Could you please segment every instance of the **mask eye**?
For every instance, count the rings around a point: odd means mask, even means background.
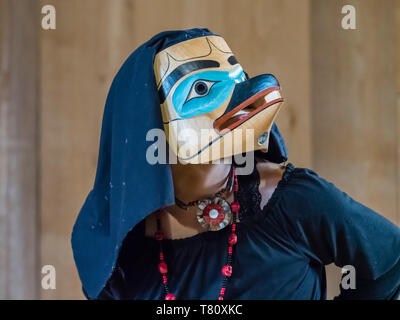
[[[211,88],[217,81],[212,81],[199,79],[194,82],[187,97],[185,102],[186,102],[194,98],[202,97],[207,96]]]

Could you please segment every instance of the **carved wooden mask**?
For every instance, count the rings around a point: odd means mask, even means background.
[[[248,79],[241,66],[237,61],[224,39],[218,36],[206,36],[188,40],[171,46],[156,54],[154,68],[166,136],[170,147],[181,161],[185,161],[189,163],[206,163],[241,153],[257,150],[267,150],[269,133],[274,120],[283,102],[278,81],[272,74],[264,74]]]

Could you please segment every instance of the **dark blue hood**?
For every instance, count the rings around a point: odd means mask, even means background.
[[[146,133],[153,128],[163,129],[161,111],[153,68],[154,57],[160,51],[174,44],[194,38],[213,34],[207,29],[192,29],[180,31],[169,31],[160,33],[134,51],[125,62],[113,80],[107,99],[104,111],[97,171],[93,188],[88,195],[75,223],[72,234],[72,247],[76,264],[85,294],[89,299],[95,299],[105,285],[113,271],[121,245],[127,233],[149,214],[161,208],[174,204],[173,183],[169,164],[150,165],[146,160],[146,150],[154,141],[146,141]],[[282,137],[274,124],[270,137],[270,151],[261,155],[270,161],[281,162],[286,160],[286,151]]]

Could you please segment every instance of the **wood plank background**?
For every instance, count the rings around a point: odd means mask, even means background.
[[[384,215],[392,221],[400,223],[398,204],[398,140],[397,129],[400,123],[397,118],[396,91],[396,38],[399,34],[396,30],[395,9],[399,2],[390,0],[382,2],[372,0],[344,1],[321,1],[313,0],[312,5],[312,128],[312,165],[323,176],[332,181],[344,191],[349,193],[352,197]],[[347,4],[351,4],[356,8],[357,18],[357,30],[345,30],[341,28],[341,8]],[[340,270],[330,267],[331,285],[340,277]]]
[[[39,129],[37,120],[39,116],[38,93],[39,77],[38,58],[39,30],[36,23],[39,18],[38,2],[26,0],[17,1],[7,0],[0,0],[0,299],[26,299],[38,297],[39,238],[38,234],[39,202],[38,185],[39,181],[38,158]]]
[[[32,250],[33,260],[37,259],[41,265],[50,264],[55,266],[57,271],[57,290],[41,290],[38,297],[45,299],[71,299],[83,297],[70,246],[70,236],[73,224],[87,194],[92,187],[97,163],[99,137],[103,108],[109,85],[121,64],[134,49],[155,34],[163,30],[199,27],[208,27],[215,33],[223,35],[238,59],[250,76],[267,72],[275,74],[280,81],[286,101],[278,118],[278,123],[288,145],[291,162],[298,166],[310,167],[356,198],[399,224],[400,146],[399,142],[400,122],[400,57],[400,2],[393,0],[324,1],[312,0],[252,0],[250,5],[248,1],[236,0],[203,1],[185,0],[97,0],[41,1],[31,0],[39,6],[53,4],[57,11],[57,30],[41,30],[39,19],[35,30],[40,33],[36,44],[29,42],[29,52],[35,52],[36,45],[39,49],[39,70],[34,70],[41,80],[27,79],[30,83],[36,84],[40,90],[40,107],[30,119],[38,118],[40,140],[29,144],[29,137],[24,136],[24,143],[39,149],[39,170],[31,172],[30,181],[36,181],[38,198],[20,198],[28,207],[37,200],[40,207],[40,227],[33,230],[33,236],[40,240],[40,250]],[[6,191],[12,183],[20,185],[19,181],[5,181],[3,177],[12,154],[0,151],[0,200],[9,201],[11,195]],[[341,6],[352,3],[357,9],[357,30],[341,30]],[[15,146],[3,124],[12,121],[11,115],[3,116],[4,92],[9,92],[8,84],[1,81],[2,120],[0,129],[2,148],[5,140],[11,146]],[[337,293],[338,269],[329,267],[328,298]],[[4,280],[13,285],[16,280],[0,259],[0,289]],[[35,9],[7,6],[16,15],[34,17]],[[0,231],[17,229],[16,221],[8,221],[0,225]],[[0,258],[7,257],[10,248],[0,242]],[[11,209],[1,204],[0,220]],[[7,242],[17,245],[23,238],[20,234]],[[39,283],[41,273],[31,274],[34,283]],[[0,45],[9,47],[12,41],[0,39]],[[10,106],[24,107],[24,103],[13,102]],[[25,123],[24,115],[18,115],[18,121]],[[2,15],[1,27],[7,26]],[[14,297],[7,290],[3,296]],[[4,233],[0,233],[0,240],[5,239]],[[31,297],[36,295],[28,290]]]

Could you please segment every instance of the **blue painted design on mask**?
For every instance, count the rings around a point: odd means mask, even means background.
[[[238,67],[231,71],[205,71],[197,73],[183,80],[176,89],[172,98],[172,102],[179,117],[184,118],[188,118],[210,112],[216,109],[224,103],[229,97],[236,83],[246,80],[246,77],[241,67]]]

